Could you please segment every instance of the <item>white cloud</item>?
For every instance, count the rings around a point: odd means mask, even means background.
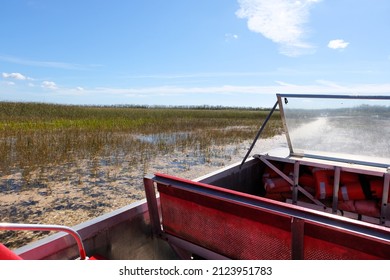
[[[46,89],[50,89],[53,90],[58,89],[57,84],[56,86],[55,82],[49,81],[44,81],[41,83],[41,87]]]
[[[23,75],[20,73],[2,73],[2,77],[6,79],[24,80],[32,80],[32,78],[27,77]]]
[[[328,46],[329,48],[334,49],[345,49],[349,44],[349,42],[347,42],[341,39],[337,39],[329,41]]]
[[[191,105],[191,100],[196,100],[202,103],[214,100],[218,100],[216,105],[241,106],[252,106],[257,103],[260,106],[271,106],[275,101],[275,93],[320,94],[333,94],[390,95],[390,83],[379,83],[375,84],[361,83],[340,83],[328,80],[318,80],[307,83],[292,83],[288,81],[278,80],[268,84],[245,86],[228,84],[215,86],[201,86],[197,87],[175,86],[138,87],[128,88],[94,88],[88,87],[81,91],[75,87],[68,88],[64,87],[58,87],[55,83],[47,81],[41,84],[41,91],[36,87],[27,92],[37,94],[41,97],[45,96],[46,100],[51,100],[55,102],[68,100],[69,103],[80,104],[109,104],[120,103],[149,104],[153,105],[160,104],[168,104],[173,105],[181,103]],[[0,95],[6,96],[13,88],[0,87]],[[55,89],[55,95],[48,88]],[[9,81],[0,81],[0,84],[4,84]],[[45,84],[46,90],[42,90]]]
[[[252,94],[256,95],[261,94],[269,94],[274,95],[278,92],[283,93],[312,94],[356,94],[367,95],[390,94],[390,83],[378,84],[340,84],[332,81],[322,80],[318,80],[313,83],[307,84],[294,84],[276,80],[275,84],[252,86],[245,86],[227,85],[204,87],[187,87],[169,86],[153,87],[131,88],[99,88],[84,90],[84,94],[100,96],[121,95],[130,97],[177,96],[184,96],[190,94],[204,94],[206,95],[215,94],[223,96],[231,95]]]
[[[11,56],[5,56],[0,55],[0,61],[3,61],[16,64],[32,66],[41,67],[54,68],[70,70],[81,70],[92,69],[97,67],[101,67],[103,65],[95,64],[87,65],[83,65],[72,63],[53,61],[44,61],[32,60]]]
[[[305,25],[308,21],[310,8],[313,4],[319,2],[319,0],[303,0],[299,1],[291,0],[238,0],[240,8],[235,14],[240,18],[246,18],[248,27],[252,31],[260,34],[276,43],[280,45],[280,52],[285,55],[292,56],[297,56],[306,53],[313,52],[314,46],[304,41],[304,37],[306,36],[308,31]]]
[[[225,41],[230,42],[228,41],[236,40],[238,39],[238,35],[236,34],[226,33],[225,36]]]

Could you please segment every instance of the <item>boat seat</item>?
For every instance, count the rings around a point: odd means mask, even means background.
[[[156,173],[154,177],[150,179],[156,184],[159,195],[159,206],[151,194],[155,185],[149,182],[146,183],[147,197],[154,226],[154,231],[170,243],[183,249],[198,250],[196,254],[202,257],[208,258],[209,251],[230,259],[383,259],[388,259],[390,255],[390,229],[330,214],[272,200],[212,185],[160,173]]]

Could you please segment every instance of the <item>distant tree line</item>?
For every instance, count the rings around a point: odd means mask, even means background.
[[[141,108],[145,109],[149,108],[154,109],[182,109],[205,110],[246,110],[250,111],[257,110],[264,111],[268,111],[272,108],[262,107],[253,107],[237,106],[233,106],[211,105],[148,105],[126,104],[119,104],[115,105],[102,105],[92,106],[94,107],[125,108]]]
[[[27,106],[31,105],[35,105],[50,106],[50,105],[64,107],[68,107],[101,108],[127,108],[146,109],[150,108],[151,109],[182,109],[205,110],[237,110],[260,111],[268,111],[272,108],[264,107],[256,107],[234,106],[210,105],[153,105],[131,104],[123,104],[101,105],[93,104],[89,105],[75,104],[65,104],[53,103],[31,102],[18,102],[0,101],[0,106],[23,106],[23,104]]]

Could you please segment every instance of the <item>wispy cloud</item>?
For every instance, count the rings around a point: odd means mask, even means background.
[[[45,89],[55,90],[59,88],[58,87],[55,82],[49,81],[44,81],[41,83],[41,87]]]
[[[360,94],[364,95],[381,94],[390,94],[390,83],[380,84],[340,84],[336,82],[324,80],[318,80],[309,84],[295,84],[282,81],[277,81],[273,84],[257,86],[243,86],[227,85],[203,87],[188,87],[166,86],[131,88],[96,88],[84,89],[80,94],[88,94],[92,96],[100,96],[121,95],[130,97],[177,96],[185,96],[189,94],[202,94],[209,95],[213,94],[230,96],[233,95],[239,96],[242,94],[267,94],[274,95],[278,92],[282,93],[313,94]]]
[[[390,95],[390,83],[359,83],[349,84],[326,80],[317,80],[309,83],[297,84],[282,80],[278,80],[268,84],[247,86],[231,85],[227,84],[218,86],[199,86],[195,87],[175,86],[135,87],[128,88],[118,87],[73,87],[59,86],[51,81],[44,81],[38,86],[30,87],[29,90],[22,90],[19,94],[27,100],[37,97],[41,98],[45,96],[46,100],[52,100],[75,104],[154,104],[184,104],[188,105],[212,102],[216,105],[239,106],[253,106],[253,104],[258,104],[258,106],[269,106],[275,99],[275,93],[319,94],[380,95]],[[0,87],[0,97],[4,97],[12,91],[14,96],[9,99],[15,98],[15,90],[21,90],[15,86],[13,90],[10,84],[9,87]],[[6,84],[9,80],[3,80],[0,84]]]
[[[277,70],[274,72],[267,71],[261,72],[262,71],[254,72],[209,72],[187,73],[176,73],[178,74],[173,73],[169,74],[170,73],[164,74],[153,74],[137,75],[125,76],[126,79],[159,79],[163,80],[178,79],[204,78],[209,78],[232,77],[246,77],[267,76],[274,75],[276,71],[279,75],[279,72],[285,70]]]
[[[24,75],[20,73],[4,73],[3,71],[2,76],[5,79],[26,80],[33,80],[33,79]]]
[[[237,34],[227,33],[225,35],[225,41],[228,42],[233,41],[238,39],[239,37]]]
[[[329,48],[334,49],[344,49],[348,47],[349,43],[350,42],[347,42],[341,39],[337,39],[329,41],[328,46]]]
[[[305,37],[309,31],[305,25],[308,21],[310,8],[314,3],[320,2],[320,0],[303,0],[299,1],[291,0],[238,0],[240,8],[235,14],[240,18],[246,18],[248,27],[252,31],[260,34],[276,43],[280,46],[280,52],[285,55],[290,56],[298,56],[304,54],[313,52],[314,48],[311,44],[305,42]]]
[[[18,57],[10,56],[1,56],[0,54],[0,61],[17,64],[22,65],[50,68],[55,68],[69,70],[85,70],[101,66],[102,65],[84,65],[72,63],[63,62],[51,61],[42,61],[26,59]]]

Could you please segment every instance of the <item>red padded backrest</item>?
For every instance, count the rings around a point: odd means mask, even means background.
[[[16,254],[11,250],[5,246],[1,243],[0,244],[0,260],[22,260],[22,258]]]
[[[163,231],[232,259],[290,259],[292,255],[292,241],[293,243],[291,212],[282,213],[275,210],[280,209],[294,211],[293,213],[308,217],[305,221],[303,249],[305,259],[388,259],[390,255],[390,244],[377,239],[372,239],[363,234],[351,234],[348,230],[349,223],[356,223],[356,226],[362,226],[363,233],[369,225],[373,232],[379,230],[385,234],[389,232],[387,229],[374,225],[365,224],[364,227],[358,222],[342,217],[276,201],[271,200],[215,186],[158,173],[157,187],[160,197]],[[336,227],[337,223],[345,223],[346,229]],[[313,222],[310,218],[318,218],[318,222]],[[330,221],[329,226],[324,222]]]

